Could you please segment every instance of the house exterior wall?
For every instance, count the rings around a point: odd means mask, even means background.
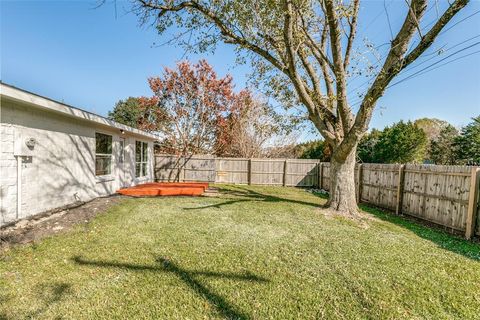
[[[121,134],[119,129],[37,108],[11,100],[1,99],[0,148],[0,226],[33,215],[80,201],[87,201],[100,196],[110,195],[120,188],[154,180],[153,169],[153,139],[131,133]],[[112,167],[110,176],[95,176],[95,132],[112,135]],[[27,137],[36,139],[35,147],[29,153],[30,157],[22,157],[21,172],[21,206],[20,215],[17,214],[17,160],[15,156],[18,144],[23,144]],[[135,178],[135,141],[148,142],[148,167],[146,177]],[[120,138],[125,138],[125,159],[123,164],[119,163],[120,155]]]

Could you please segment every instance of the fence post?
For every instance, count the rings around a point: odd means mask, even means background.
[[[185,182],[185,178],[186,174],[185,173],[185,169],[187,161],[186,157],[183,158],[182,168],[181,166],[181,171],[182,181]]]
[[[404,183],[405,169],[405,165],[401,164],[403,165],[400,165],[398,175],[397,194],[396,214],[398,215],[402,213],[403,197]]]
[[[318,167],[318,187],[319,189],[323,189],[323,162],[319,162]]]
[[[252,159],[250,159],[252,158],[248,159],[248,185],[251,185],[252,179]]]
[[[283,179],[283,186],[285,187],[287,185],[287,181],[288,167],[288,162],[287,158],[284,162],[284,166]]]
[[[361,201],[362,189],[363,171],[363,166],[364,165],[360,164],[358,166],[358,178],[357,195],[357,203],[360,203]]]
[[[478,201],[478,197],[480,178],[480,168],[475,167],[472,168],[471,177],[469,198],[467,215],[466,222],[466,227],[465,238],[470,240],[475,231],[475,227]]]

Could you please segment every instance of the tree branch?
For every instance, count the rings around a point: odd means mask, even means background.
[[[320,112],[320,121],[315,122],[320,132],[327,134],[329,140],[336,140],[335,133],[329,132],[327,124],[322,121],[330,121],[333,125],[335,122],[335,116],[325,107],[319,106],[317,107],[307,89],[296,68],[295,50],[293,49],[294,45],[293,40],[294,39],[293,32],[293,8],[291,0],[284,0],[285,13],[284,30],[283,30],[286,53],[288,63],[289,77],[292,81],[295,87],[299,97],[302,102],[307,108],[310,118],[314,120],[316,112]]]
[[[353,121],[353,114],[347,102],[346,91],[346,73],[344,67],[344,61],[342,57],[341,38],[341,33],[337,15],[333,0],[325,0],[325,10],[328,26],[329,24],[329,30],[332,54],[333,58],[334,69],[336,80],[337,106],[337,111],[342,122],[343,131],[343,135],[346,135],[350,128]]]
[[[285,73],[286,67],[266,50],[250,42],[243,37],[236,34],[230,29],[227,26],[217,15],[204,6],[195,1],[188,1],[180,2],[179,4],[170,6],[160,5],[151,1],[139,0],[144,7],[158,10],[160,11],[158,15],[159,18],[169,12],[177,12],[183,9],[190,8],[195,10],[201,13],[203,17],[207,18],[219,28],[221,35],[225,37],[225,43],[237,44],[258,54],[264,58],[281,71]]]
[[[457,0],[450,6],[435,24],[421,39],[420,43],[418,44],[416,48],[411,51],[406,57],[403,64],[402,69],[406,67],[419,57],[425,50],[429,48],[441,31],[456,13],[460,11],[464,7],[468,4],[469,0]]]
[[[375,105],[377,101],[383,94],[391,80],[402,70],[417,58],[431,45],[442,29],[451,19],[456,13],[468,4],[469,0],[456,0],[444,13],[434,26],[422,39],[419,45],[409,54],[405,57],[408,46],[416,30],[417,26],[425,12],[427,7],[427,0],[412,0],[411,8],[401,28],[396,37],[392,42],[390,51],[380,72],[372,85],[368,90],[362,102],[353,126],[339,148],[343,151],[339,153],[344,153],[358,142],[359,139],[367,129]]]

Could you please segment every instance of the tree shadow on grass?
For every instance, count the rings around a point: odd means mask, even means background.
[[[394,224],[400,226],[413,232],[417,235],[436,244],[441,248],[467,257],[476,261],[480,261],[480,244],[466,240],[442,230],[435,226],[431,225],[426,226],[427,222],[413,220],[406,216],[397,216],[392,213],[361,203],[360,208],[364,211],[371,214],[380,219]],[[280,202],[291,203],[310,206],[321,208],[326,206],[319,203],[299,200],[265,194],[240,186],[235,186],[234,189],[230,188],[219,188],[219,192],[224,194],[238,197],[239,198],[230,199],[224,202],[200,207],[188,208],[184,208],[184,210],[196,210],[210,208],[220,208],[233,204],[252,201],[273,202]],[[328,194],[316,193],[311,194],[322,199],[328,199]]]
[[[259,201],[272,203],[276,203],[283,202],[303,205],[322,208],[325,206],[319,203],[286,198],[258,192],[251,190],[251,189],[239,186],[235,186],[233,190],[230,188],[225,188],[219,187],[218,190],[221,193],[225,195],[239,197],[237,198],[229,199],[223,202],[199,207],[188,208],[184,208],[184,210],[198,210],[202,209],[215,208],[219,209],[225,206],[231,205],[239,203],[255,201]]]
[[[48,308],[63,299],[64,296],[70,293],[71,289],[71,285],[67,283],[60,282],[56,283],[52,283],[40,284],[34,288],[37,293],[37,295],[43,302],[41,307],[31,312],[26,318],[31,319],[40,317],[44,313],[48,310]]]
[[[434,243],[440,248],[459,254],[476,261],[480,261],[480,244],[470,241],[464,239],[441,230],[439,226],[430,226],[422,225],[422,223],[429,223],[427,222],[418,221],[405,215],[398,216],[379,209],[374,207],[362,204],[360,207],[363,211],[367,212],[384,221],[386,221],[409,230],[418,236]]]
[[[116,262],[102,260],[98,261],[88,260],[78,256],[72,259],[76,264],[90,266],[110,268],[116,268],[131,271],[143,271],[164,272],[171,273],[181,280],[197,294],[210,303],[218,312],[223,317],[229,319],[249,319],[250,317],[236,308],[233,304],[229,303],[227,300],[204,285],[199,281],[195,279],[195,276],[202,276],[235,280],[257,282],[268,282],[269,280],[265,278],[257,276],[249,272],[241,274],[236,273],[190,270],[184,269],[170,260],[163,257],[156,258],[157,265],[144,265]]]
[[[377,218],[384,221],[389,222],[413,232],[418,236],[434,243],[441,248],[461,255],[476,261],[480,261],[480,244],[467,240],[441,229],[442,227],[426,221],[403,215],[398,216],[391,212],[386,211],[370,205],[362,203],[359,206],[361,210],[371,214]],[[315,195],[324,199],[328,199],[328,194],[313,193]]]

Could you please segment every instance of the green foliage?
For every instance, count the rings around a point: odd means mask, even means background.
[[[406,122],[401,121],[389,127],[387,127],[382,131],[373,131],[365,136],[360,143],[358,149],[358,156],[362,162],[385,163],[414,163],[423,162],[427,149],[427,137],[424,131],[416,125],[410,121]]]
[[[463,164],[480,164],[480,115],[472,119],[473,121],[466,126],[462,128],[460,136],[456,137],[455,141],[456,151],[457,149],[456,155],[459,162]]]
[[[364,135],[359,144],[357,150],[357,156],[361,162],[368,163],[374,163],[378,162],[376,152],[376,146],[381,136],[382,132],[374,128],[371,132]]]
[[[119,100],[116,104],[113,110],[108,113],[108,118],[115,121],[129,126],[137,129],[139,125],[139,121],[142,116],[142,112],[139,103],[139,99],[134,97],[130,97],[125,100]]]
[[[295,153],[298,158],[305,159],[318,159],[322,161],[330,161],[331,151],[327,144],[322,140],[314,140],[298,144],[295,148]]]
[[[437,138],[431,142],[429,150],[429,158],[434,164],[447,165],[453,165],[457,163],[456,154],[456,150],[455,141],[459,134],[457,130],[451,125],[449,124],[441,130]]]

